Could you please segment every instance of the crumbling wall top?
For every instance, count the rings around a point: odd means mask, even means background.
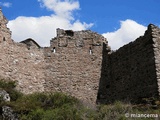
[[[3,14],[1,8],[0,10],[0,42],[4,41],[8,41],[6,42],[11,43],[12,42],[11,37],[11,31],[10,31],[8,27],[7,29],[7,25],[8,21]]]
[[[0,7],[0,24],[3,22],[5,24],[9,23],[8,22],[8,21],[4,15],[3,16],[2,9]]]
[[[26,44],[28,49],[35,48],[41,48],[39,44],[32,39],[30,38],[26,39],[26,40],[19,42],[22,43]]]
[[[69,46],[76,47],[85,47],[102,46],[104,42],[106,45],[107,43],[107,39],[101,35],[95,32],[93,32],[90,30],[75,31],[71,30],[65,30],[58,28],[57,31],[57,36],[51,40],[51,47],[65,47]]]

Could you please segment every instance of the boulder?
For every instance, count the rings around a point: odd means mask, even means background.
[[[1,97],[2,101],[9,102],[10,101],[10,97],[8,93],[4,90],[0,90],[0,99]]]

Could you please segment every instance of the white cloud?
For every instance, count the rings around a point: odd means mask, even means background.
[[[80,23],[82,22],[76,21],[72,24],[71,23],[68,19],[62,18],[58,16],[54,15],[51,16],[44,16],[37,18],[39,17],[19,17],[14,20],[10,21],[9,20],[8,26],[11,30],[12,32],[12,37],[15,41],[19,41],[18,42],[26,39],[27,38],[32,38],[38,42],[41,46],[49,46],[50,39],[56,36],[56,28],[70,29],[75,30],[82,30],[88,28],[86,27],[91,27],[92,24]]]
[[[78,1],[70,0],[37,0],[42,3],[41,6],[45,7],[50,10],[55,12],[55,14],[59,16],[67,18],[66,17],[72,18],[71,15],[74,9],[75,10],[79,9],[79,3]]]
[[[0,2],[0,5],[6,7],[11,7],[12,5],[12,3],[8,2]]]
[[[121,25],[119,29],[113,32],[108,32],[103,34],[103,36],[107,38],[108,42],[111,47],[112,50],[115,50],[124,45],[132,41],[133,41],[140,36],[144,34],[145,30],[147,29],[146,27],[142,25],[137,23],[138,22],[136,22],[132,20],[128,19],[124,21],[120,21]]]
[[[78,30],[82,30],[87,29],[93,26],[93,24],[92,23],[88,24],[84,22],[82,22],[74,18],[73,13],[74,10],[76,10],[80,9],[79,3],[78,1],[70,0],[38,0],[38,1],[41,5],[49,10],[54,11],[52,12],[54,13],[49,16],[34,17],[30,17],[20,16],[13,20],[9,21],[8,26],[12,32],[12,38],[16,41],[18,42],[24,40],[28,38],[32,38],[38,42],[41,46],[49,46],[50,40],[52,38],[56,36],[56,29],[58,28],[67,29]],[[127,20],[119,22],[121,23],[121,27],[117,30],[113,32],[108,32],[103,34],[108,40],[110,45],[113,50],[117,49],[125,44],[129,43],[129,42],[134,40],[141,35],[143,35],[146,28],[145,26],[141,25],[136,22],[132,20],[127,19]]]
[[[84,22],[80,22],[79,20],[74,20],[72,13],[74,10],[79,9],[79,5],[78,2],[75,2],[70,0],[66,0],[63,2],[62,2],[59,0],[38,0],[40,3],[42,5],[48,9],[52,10],[55,14],[53,14],[49,16],[34,17],[30,17],[20,16],[13,20],[9,21],[8,26],[12,32],[12,38],[16,41],[18,42],[24,40],[28,38],[32,38],[38,42],[41,46],[49,46],[50,40],[52,38],[56,36],[56,29],[59,28],[66,29],[79,30],[83,30],[88,28],[92,26],[93,25],[92,23],[88,24]],[[54,7],[58,4],[57,8]],[[62,9],[64,10],[60,10],[60,8]]]

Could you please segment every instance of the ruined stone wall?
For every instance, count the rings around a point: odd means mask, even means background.
[[[153,25],[151,27],[152,35],[152,39],[154,43],[153,46],[154,52],[155,58],[154,56],[155,60],[156,72],[157,77],[158,91],[160,96],[160,29],[157,27]]]
[[[0,43],[0,76],[1,78],[10,79],[16,81],[18,81],[18,84],[17,89],[26,94],[34,92],[40,92],[44,91],[43,83],[45,82],[45,78],[44,74],[45,70],[45,62],[43,53],[43,49],[31,49],[29,50],[25,44],[19,43],[14,43],[10,44],[5,41]]]
[[[0,42],[4,41],[11,42],[12,42],[11,37],[11,32],[7,27],[8,20],[7,20],[3,14],[1,8],[0,10]]]
[[[57,29],[57,36],[51,40],[51,46],[44,48],[40,47],[35,41],[29,38],[25,40],[20,43],[12,42],[7,41],[9,40],[1,40],[0,45],[0,77],[6,79],[17,80],[18,82],[17,89],[26,94],[36,92],[46,92],[46,91],[50,92],[61,91],[76,97],[80,99],[85,102],[91,103],[95,103],[98,87],[98,85],[101,73],[102,50],[103,44],[105,44],[106,40],[104,37],[94,32],[88,30],[86,31],[75,31],[69,30]],[[6,25],[7,23],[2,13],[2,21],[0,21],[3,25],[4,28],[0,30],[5,32],[1,32],[0,36],[7,38],[9,30]],[[8,31],[3,31],[7,29]]]
[[[58,33],[57,37],[52,40],[51,41],[51,47],[45,49],[45,56],[47,68],[46,69],[46,76],[45,74],[46,79],[45,90],[48,91],[50,90],[55,91],[61,91],[76,97],[84,101],[89,102],[95,103],[98,87],[98,85],[101,73],[101,69],[102,53],[103,42],[106,41],[105,38],[98,34],[90,31],[75,31],[77,32],[69,31],[65,31],[61,30],[61,33],[58,29],[57,33]]]
[[[107,54],[103,56],[104,61],[102,67],[102,71],[97,99],[97,102],[104,103],[108,103],[113,102],[118,100],[134,102],[138,102],[143,98],[158,96],[158,90],[156,68],[155,62],[155,58],[157,59],[156,61],[159,67],[159,49],[160,38],[156,39],[156,43],[154,42],[153,33],[153,25],[149,25],[148,29],[143,37],[140,37],[133,42],[130,43],[122,47],[116,51],[112,53],[107,55]],[[155,45],[158,48],[154,48]]]
[[[6,27],[7,21],[0,9],[0,77],[18,81],[17,85],[17,89],[26,94],[36,92],[50,92],[61,91],[76,97],[84,102],[91,103],[95,103],[97,96],[97,102],[104,103],[109,103],[118,100],[127,100],[137,102],[142,98],[149,97],[158,96],[160,92],[160,29],[152,25],[149,25],[148,29],[143,36],[128,44],[122,47],[118,50],[114,52],[111,52],[104,37],[94,32],[88,30],[84,31],[77,31],[57,29],[57,37],[52,39],[50,47],[42,48],[32,39],[28,39],[19,43],[17,43],[11,40],[11,31]]]
[[[11,33],[9,29],[7,27],[7,20],[4,16],[1,10],[0,11],[0,78],[9,79],[16,81],[18,81],[17,85],[17,89],[26,94],[34,92],[39,92],[44,91],[43,83],[45,82],[44,74],[45,68],[45,62],[44,58],[43,49],[39,49],[33,48],[28,49],[28,46],[25,44],[21,43],[17,43],[11,40]]]

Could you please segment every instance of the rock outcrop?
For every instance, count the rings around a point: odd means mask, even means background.
[[[14,113],[13,109],[11,107],[7,106],[2,106],[0,109],[1,109],[0,112],[1,110],[0,114],[1,112],[0,119],[5,120],[18,120],[18,117],[16,113]],[[10,96],[5,90],[1,90],[0,88],[0,102],[10,102]]]
[[[0,88],[0,98],[2,101],[9,102],[10,101],[10,97],[8,93],[4,90],[1,90]]]

